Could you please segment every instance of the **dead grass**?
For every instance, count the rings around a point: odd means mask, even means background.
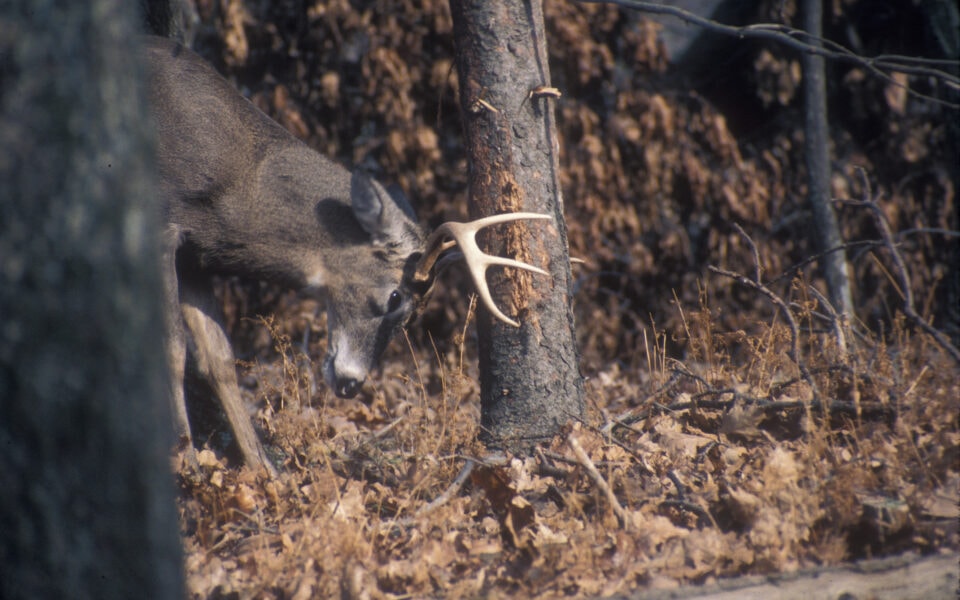
[[[470,348],[454,347],[444,355],[420,348],[404,361],[391,361],[363,402],[338,400],[322,389],[307,402],[290,402],[306,385],[295,366],[299,354],[274,327],[280,359],[254,368],[260,385],[251,396],[267,438],[283,465],[281,477],[267,482],[204,451],[199,474],[183,478],[181,505],[191,595],[201,598],[230,596],[273,598],[433,596],[452,597],[511,594],[533,597],[606,595],[749,574],[776,573],[911,550],[929,554],[959,547],[955,511],[960,494],[960,427],[960,371],[927,340],[898,329],[896,348],[864,341],[845,357],[838,357],[829,333],[803,329],[804,360],[820,397],[789,357],[790,334],[780,322],[758,324],[755,330],[716,334],[708,304],[687,311],[675,336],[689,336],[690,357],[679,362],[651,345],[653,371],[607,367],[588,380],[589,419],[572,425],[536,458],[487,457],[475,441],[478,418],[475,379],[458,367]],[[734,363],[729,356],[730,341],[751,348],[746,360]],[[457,485],[457,474],[469,465],[470,476]]]

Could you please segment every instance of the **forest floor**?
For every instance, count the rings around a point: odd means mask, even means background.
[[[689,333],[705,357],[680,361],[663,354],[652,340],[647,350],[650,367],[628,371],[614,365],[588,377],[588,418],[573,424],[533,458],[490,456],[475,442],[479,423],[478,394],[470,336],[443,356],[423,350],[388,359],[362,400],[341,400],[314,385],[315,363],[278,333],[279,360],[249,366],[250,398],[282,474],[274,481],[228,464],[211,450],[202,450],[199,473],[182,466],[181,510],[190,590],[195,597],[255,597],[278,598],[347,597],[608,596],[748,575],[788,573],[906,552],[932,556],[958,550],[960,372],[928,340],[902,330],[896,347],[860,342],[854,352],[839,353],[829,335],[801,332],[807,377],[790,358],[791,334],[783,324],[771,323],[760,333],[734,332],[756,347],[754,360],[735,363],[721,357],[724,337],[712,331],[709,312],[700,308],[687,314]]]
[[[730,77],[679,86],[656,38],[657,26],[609,6],[548,3],[552,81],[564,93],[557,109],[571,254],[586,260],[574,267],[574,303],[588,411],[530,457],[490,455],[477,441],[480,418],[473,302],[462,274],[447,274],[422,318],[388,348],[382,367],[353,401],[335,398],[318,375],[326,344],[323,307],[266,286],[226,280],[220,290],[250,412],[281,473],[271,480],[238,465],[225,425],[200,385],[190,385],[193,422],[202,449],[197,470],[177,460],[188,589],[191,598],[603,597],[670,593],[690,584],[717,591],[733,578],[770,577],[777,581],[882,557],[956,558],[960,545],[960,366],[928,328],[957,344],[957,214],[949,114],[851,65],[831,71],[833,189],[853,274],[856,316],[838,320],[825,301],[808,221],[797,57],[771,44],[742,44],[722,65]],[[265,111],[323,153],[369,167],[383,180],[402,184],[428,225],[466,216],[466,165],[461,148],[449,15],[445,2],[273,3],[197,0],[201,24],[195,45]],[[827,35],[862,26],[863,1],[836,2]],[[920,51],[876,28],[860,31],[865,53]],[[795,20],[794,2],[757,2],[755,20]],[[908,87],[931,92],[924,80],[902,79]],[[886,24],[897,32],[913,12]]]

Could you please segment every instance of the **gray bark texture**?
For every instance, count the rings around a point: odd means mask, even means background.
[[[159,216],[151,197],[151,148],[136,53],[136,4],[121,0],[8,0],[0,4],[0,598],[183,598],[182,566],[169,453],[172,441],[165,383],[157,235]]]
[[[555,223],[531,221],[505,226],[494,234],[481,234],[481,243],[489,253],[513,257],[549,271],[551,278],[512,269],[492,269],[488,277],[496,303],[510,316],[516,315],[522,326],[517,329],[493,319],[485,309],[478,316],[482,440],[492,448],[523,451],[556,434],[566,422],[583,416],[584,394],[574,333],[569,255],[558,172],[558,149],[553,112],[555,97],[530,93],[537,88],[551,86],[540,0],[489,2],[485,0],[451,0],[461,109],[470,168],[470,217],[475,218],[508,212],[528,211],[553,215]]]
[[[829,132],[827,106],[827,95],[824,57],[808,53],[802,58],[805,120],[805,151],[809,182],[809,196],[817,245],[821,253],[840,246],[843,242],[830,192],[831,165],[829,155]],[[835,311],[850,318],[854,315],[850,279],[845,250],[838,250],[825,255],[821,264],[828,289],[828,296]],[[822,36],[822,0],[804,0],[802,5],[804,30],[817,39]]]

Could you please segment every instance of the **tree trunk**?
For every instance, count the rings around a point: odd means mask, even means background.
[[[7,1],[0,10],[0,320],[0,598],[183,598],[182,569],[169,451],[172,443],[165,387],[160,278],[156,237],[159,221],[148,171],[152,153],[138,75],[137,54],[129,49],[136,32],[134,5],[122,0],[67,2]]]
[[[530,92],[551,86],[540,0],[523,1],[451,0],[461,109],[470,168],[470,218],[520,211],[539,212],[554,216],[554,223],[533,221],[511,225],[485,237],[488,252],[514,257],[547,270],[552,278],[511,269],[496,269],[488,275],[495,301],[509,315],[515,315],[522,325],[518,329],[494,319],[483,309],[478,316],[481,392],[481,439],[492,447],[521,452],[556,434],[565,422],[583,415],[584,395],[575,340],[570,291],[571,275],[558,172],[558,147],[553,109],[554,96]]]
[[[809,200],[812,211],[817,245],[821,253],[840,246],[843,242],[830,194],[829,128],[826,97],[825,60],[822,56],[806,53],[802,58],[805,117],[805,151],[809,181]],[[835,311],[850,318],[854,315],[849,273],[845,251],[838,250],[825,255],[821,264],[828,289],[828,296]],[[817,38],[822,37],[822,0],[804,0],[802,7],[805,31]]]

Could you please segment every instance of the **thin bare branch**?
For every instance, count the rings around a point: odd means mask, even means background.
[[[957,66],[960,61],[917,58],[895,55],[879,55],[875,57],[866,57],[859,55],[842,45],[781,24],[754,24],[742,27],[727,25],[695,14],[679,7],[635,0],[578,0],[583,3],[612,4],[652,14],[668,15],[713,32],[737,37],[770,40],[801,52],[817,54],[833,61],[852,63],[863,67],[890,84],[905,89],[910,95],[937,103],[955,110],[960,109],[960,104],[918,92],[895,80],[891,73],[898,72],[921,77],[931,77],[954,89],[960,89],[960,77],[941,69],[934,68],[930,65],[941,65],[948,68]]]
[[[778,307],[783,314],[791,331],[791,348],[789,352],[790,357],[795,362],[799,362],[799,328],[794,317],[786,303],[778,296],[763,284],[755,281],[741,274],[711,265],[707,268],[712,272],[730,278],[737,282],[758,292],[767,297],[772,303]]]
[[[844,319],[839,315],[830,302],[823,294],[812,285],[808,285],[806,289],[813,295],[828,314],[828,319],[833,329],[842,358],[846,361],[848,352],[845,333],[844,335]]]
[[[861,240],[863,241],[847,242],[828,249],[813,255],[783,270],[782,274],[767,281],[767,285],[772,285],[778,283],[784,279],[794,277],[801,269],[810,264],[818,261],[828,254],[849,249],[864,247],[868,248],[883,247],[885,246],[884,242],[876,240]]]
[[[791,333],[791,343],[789,355],[798,368],[805,381],[810,385],[814,400],[819,399],[818,388],[806,365],[801,356],[799,345],[799,327],[794,316],[785,302],[760,280],[752,280],[741,274],[710,265],[708,269],[712,272],[731,278],[738,282],[759,292],[768,298],[773,304],[779,308],[786,321]],[[743,230],[738,228],[741,235],[745,237],[749,245],[755,248],[755,244]]]
[[[471,474],[475,464],[472,460],[467,460],[463,468],[455,479],[442,494],[427,504],[418,509],[415,514],[416,517],[423,517],[451,500],[460,490]]]
[[[749,246],[754,259],[754,280],[758,282],[762,280],[762,268],[758,249],[755,243],[752,239],[738,223],[734,222],[733,225],[736,230],[746,241]]]
[[[872,197],[871,189],[866,172],[862,169],[858,169],[864,183],[864,201],[847,201],[848,205],[863,207],[870,210],[880,232],[885,246],[889,252],[893,263],[893,274],[896,279],[896,284],[900,288],[903,298],[901,309],[911,323],[931,336],[956,362],[960,364],[960,349],[953,345],[948,337],[928,323],[916,312],[913,291],[911,287],[906,264],[898,248],[888,222],[882,210]]]
[[[711,526],[716,529],[720,529],[715,520],[708,510],[691,501],[679,500],[664,500],[659,507],[672,508],[682,511],[690,512],[696,515],[700,526]]]
[[[583,449],[576,437],[571,433],[566,440],[568,445],[574,453],[578,463],[585,469],[587,473],[604,495],[616,515],[621,528],[628,530],[632,528],[632,520],[629,515],[619,502],[613,492],[592,461]]]
[[[956,231],[942,228],[912,228],[899,231],[895,234],[895,238],[900,239],[911,235],[924,234],[942,235],[948,237],[960,237],[960,231]]]

